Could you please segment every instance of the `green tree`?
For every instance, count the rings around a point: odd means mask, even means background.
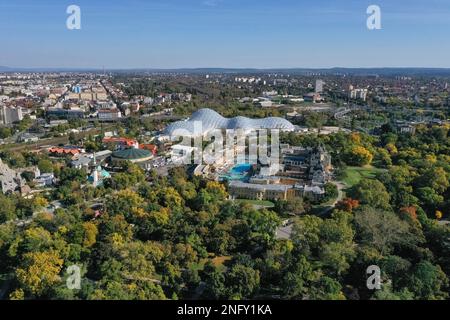
[[[354,186],[350,192],[351,197],[358,200],[362,204],[368,205],[375,208],[384,209],[390,209],[390,196],[385,187],[379,180],[363,179],[358,184]]]
[[[441,167],[433,167],[425,172],[424,174],[417,179],[416,184],[420,187],[429,187],[436,191],[437,194],[441,194],[445,192],[449,188],[450,184],[448,175],[445,170]]]
[[[303,199],[298,197],[294,197],[296,198],[285,200],[280,200],[275,202],[275,206],[274,209],[278,214],[283,215],[289,214],[296,215],[300,215],[304,213],[305,213],[304,202],[303,204]]]
[[[410,246],[419,243],[421,240],[412,232],[411,227],[406,221],[402,221],[393,213],[386,211],[382,211],[368,207],[362,207],[355,212],[355,217],[354,219],[358,238],[360,243],[364,245],[370,246],[378,250],[383,255],[390,253],[397,246],[406,245]]]
[[[445,292],[444,289],[448,284],[448,280],[445,274],[440,267],[434,265],[428,261],[422,261],[415,267],[411,278],[410,287],[409,285],[411,291],[416,293],[417,297],[421,299],[444,299],[448,297],[448,293]]]
[[[227,295],[229,299],[238,300],[252,297],[256,293],[259,288],[260,280],[260,276],[259,271],[245,266],[244,265],[236,264],[231,269],[225,276],[225,285],[227,289]]]
[[[227,289],[225,285],[225,277],[223,273],[218,270],[215,266],[210,263],[207,263],[204,268],[203,273],[204,275],[205,289],[203,293],[203,296],[208,299],[212,298],[213,299],[222,299],[226,297],[226,293]]]
[[[5,223],[3,222],[9,221],[16,218],[16,204],[14,200],[9,196],[4,195],[0,193],[0,223]]]
[[[319,278],[319,274],[315,272],[311,264],[305,256],[299,256],[297,261],[290,269],[285,275],[283,279],[282,286],[285,297],[289,299],[302,299],[308,294],[309,288],[311,283]]]
[[[53,165],[51,161],[46,159],[41,159],[40,161],[39,159],[38,166],[39,170],[43,173],[52,173],[53,171]]]

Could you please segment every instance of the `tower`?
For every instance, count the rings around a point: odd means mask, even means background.
[[[99,173],[97,168],[95,168],[93,172],[93,186],[96,187],[98,186],[99,180]]]
[[[316,79],[315,88],[315,93],[321,93],[323,92],[323,88],[324,82],[322,80],[318,79],[317,81]]]

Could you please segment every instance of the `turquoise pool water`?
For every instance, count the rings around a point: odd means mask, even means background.
[[[221,180],[237,180],[244,181],[248,179],[248,176],[252,166],[251,164],[238,164],[231,168],[231,169],[228,173],[221,176]]]

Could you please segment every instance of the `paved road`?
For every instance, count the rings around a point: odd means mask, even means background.
[[[293,225],[291,224],[287,226],[279,227],[276,231],[276,239],[290,239],[293,229]]]
[[[322,217],[329,213],[329,212],[333,210],[337,203],[343,200],[344,194],[343,190],[347,187],[346,186],[344,183],[337,181],[333,181],[333,183],[337,186],[338,192],[338,196],[334,202],[322,210],[318,215],[320,217]]]
[[[346,186],[343,182],[334,181],[333,183],[337,186],[338,192],[338,196],[333,203],[328,206],[322,211],[317,216],[322,217],[329,213],[332,209],[333,210],[336,205],[339,201],[343,200],[344,194],[343,190],[347,187]],[[276,233],[276,239],[290,239],[293,229],[293,224],[289,224],[289,225],[277,228]]]
[[[334,207],[337,203],[343,200],[344,194],[343,190],[347,187],[345,183],[337,181],[334,182],[334,183],[337,187],[338,191],[338,195],[337,199],[333,202],[332,206]]]

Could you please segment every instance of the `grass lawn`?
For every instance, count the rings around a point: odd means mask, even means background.
[[[272,208],[275,206],[273,202],[269,201],[259,200],[238,199],[235,200],[235,202],[239,203],[243,203],[250,204],[252,205],[265,207]]]
[[[372,166],[367,166],[363,167],[348,167],[345,172],[345,178],[342,180],[347,186],[349,188],[357,184],[363,179],[371,179],[375,178],[376,174],[386,171],[385,169],[376,168]]]

